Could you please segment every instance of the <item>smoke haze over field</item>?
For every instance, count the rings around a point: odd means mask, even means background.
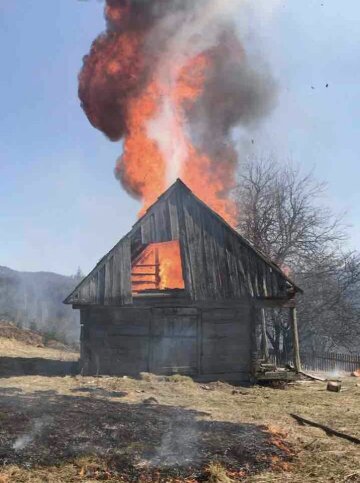
[[[0,266],[0,318],[13,322],[20,326],[35,329],[61,339],[70,343],[79,341],[79,314],[70,307],[65,305],[61,302],[75,287],[80,280],[73,277],[67,277],[53,273],[41,272],[36,273],[15,271],[8,268]]]
[[[171,1],[159,0],[145,1],[107,0],[105,10],[107,30],[94,41],[79,77],[79,94],[83,108],[91,123],[113,141],[124,140],[124,150],[116,165],[116,175],[129,193],[143,201],[145,209],[172,182],[179,176],[202,198],[232,223],[235,219],[235,208],[228,197],[234,185],[237,157],[232,138],[233,128],[240,126],[246,129],[263,119],[276,104],[276,85],[264,62],[246,52],[240,39],[242,26],[236,25],[233,18],[243,18],[243,24],[249,17],[250,3],[239,0],[225,0]]]

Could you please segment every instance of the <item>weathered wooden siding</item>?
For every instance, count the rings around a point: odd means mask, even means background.
[[[124,305],[132,303],[131,286],[131,260],[137,257],[148,244],[180,240],[181,257],[186,291],[191,301],[222,300],[235,300],[247,295],[254,297],[286,298],[291,284],[279,269],[254,248],[193,194],[184,184],[179,181],[160,198],[134,226],[131,232],[111,250],[65,302],[80,305],[96,304],[101,305]]]
[[[186,289],[193,301],[236,299],[244,295],[270,297],[286,297],[288,286],[283,274],[264,257],[257,252],[238,234],[219,217],[193,195],[183,184],[179,183],[178,188],[161,197],[159,200],[135,226],[141,226],[143,244],[179,239],[180,243],[184,277]]]
[[[263,258],[244,240],[215,214],[195,198],[190,191],[182,190],[175,193],[179,224],[179,237],[182,250],[183,270],[187,288],[192,299],[198,301],[210,299],[211,300],[237,299],[244,295],[256,296],[287,297],[287,283],[282,273]]]
[[[175,216],[175,211],[170,212],[170,208],[168,200],[162,200],[157,205],[150,209],[146,216],[140,222],[142,238],[142,244],[171,241],[176,239],[176,226],[175,217],[171,223],[170,218]]]
[[[198,358],[197,335],[199,319],[197,308],[178,307],[170,308],[154,308],[152,311],[152,317],[150,335],[151,340],[150,363],[149,361],[150,372],[158,374],[170,374],[177,373],[195,375],[198,373]]]
[[[213,310],[202,310],[202,356],[201,361],[202,365],[201,370],[203,374],[239,374],[240,379],[251,372],[251,337],[250,316],[249,307],[244,306],[233,308],[220,308]]]
[[[158,374],[170,374],[177,373],[191,375],[196,377],[215,378],[220,376],[231,379],[248,380],[250,371],[250,324],[249,311],[246,306],[234,308],[219,307],[211,310],[205,310],[193,307],[157,307],[149,308],[91,307],[81,310],[82,337],[81,342],[81,362],[84,374],[137,375],[141,372],[150,372]]]
[[[124,305],[132,303],[131,274],[131,261],[130,238],[125,237],[101,260],[95,268],[81,283],[75,290],[65,301],[65,303],[83,305]]]
[[[81,310],[81,323],[83,327],[83,339],[81,343],[83,347],[81,351],[83,374],[135,375],[149,370],[148,362],[149,346],[149,335],[151,315],[151,309],[145,309],[104,307],[94,307]]]

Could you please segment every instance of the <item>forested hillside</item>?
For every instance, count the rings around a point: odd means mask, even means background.
[[[79,337],[79,314],[69,306],[65,306],[62,302],[80,280],[78,276],[70,277],[48,272],[19,272],[0,265],[0,317],[14,322],[19,326],[32,328],[56,337],[67,342],[76,342]]]

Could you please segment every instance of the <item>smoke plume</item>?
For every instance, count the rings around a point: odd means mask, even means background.
[[[265,116],[274,105],[276,90],[272,77],[247,54],[240,40],[234,19],[242,15],[247,3],[240,0],[107,0],[105,9],[106,29],[93,43],[89,55],[85,56],[82,70],[79,76],[79,95],[83,108],[91,123],[113,141],[124,140],[123,153],[117,162],[115,173],[125,189],[132,195],[141,199],[145,209],[179,175],[201,198],[232,223],[235,218],[235,209],[229,195],[234,185],[237,157],[232,140],[233,129],[238,126],[248,128]]]

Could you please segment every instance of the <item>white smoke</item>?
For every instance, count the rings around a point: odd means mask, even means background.
[[[156,44],[158,38],[167,38],[167,49],[161,55],[154,78],[157,84],[162,86],[164,94],[155,116],[149,122],[147,127],[149,137],[156,142],[167,164],[167,181],[169,185],[180,175],[182,167],[189,156],[186,132],[190,136],[189,130],[184,113],[179,113],[174,96],[174,89],[181,71],[188,62],[196,56],[218,44],[221,33],[228,29],[236,28],[241,39],[248,37],[250,32],[257,27],[251,23],[259,24],[270,21],[279,4],[279,0],[258,0],[255,6],[253,1],[247,0],[200,0],[186,10],[170,12],[158,23],[149,38],[149,43]],[[177,131],[176,127],[180,124],[184,128]]]
[[[26,448],[30,444],[32,443],[36,436],[40,434],[45,426],[49,424],[51,420],[51,418],[45,416],[41,418],[37,418],[32,421],[31,429],[27,432],[17,438],[13,444],[13,449],[16,451],[20,451]]]
[[[149,462],[150,466],[164,468],[178,466],[190,465],[197,461],[198,456],[199,434],[197,423],[191,416],[184,414],[180,409],[172,418],[169,422],[166,430],[163,434],[160,442],[160,446],[157,447],[155,456]]]

